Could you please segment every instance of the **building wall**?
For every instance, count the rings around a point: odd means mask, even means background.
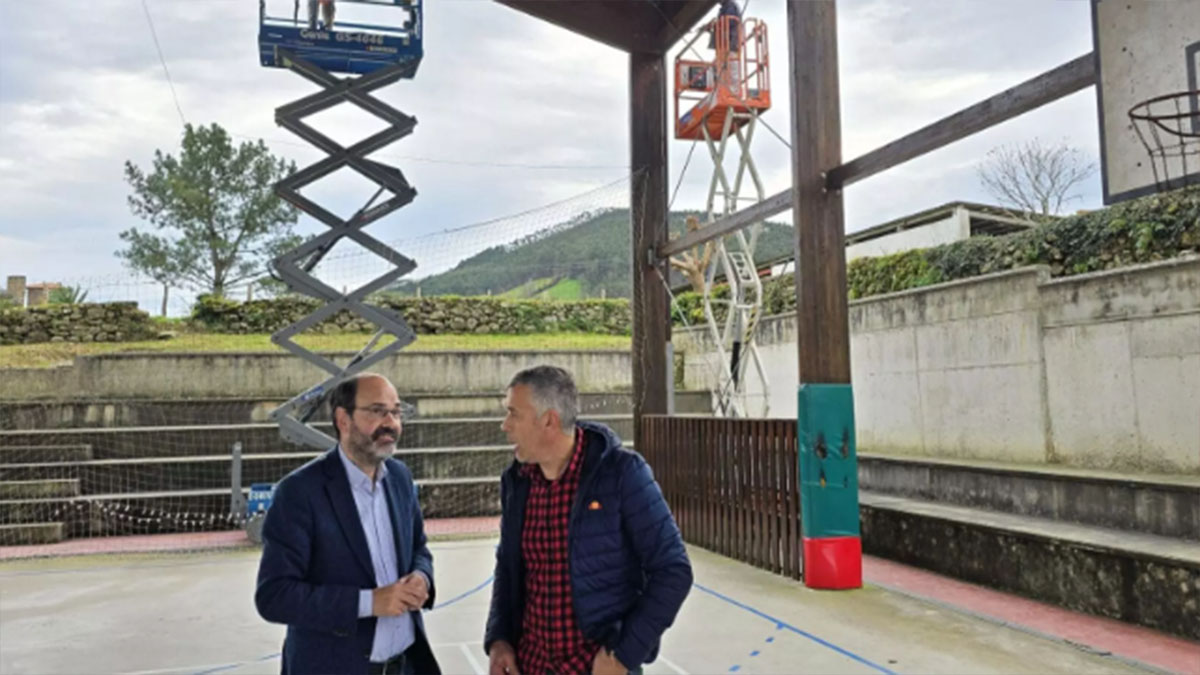
[[[847,249],[847,261],[860,257],[881,256],[914,249],[926,248],[970,238],[969,214],[965,208],[957,207],[943,219],[850,245]]]

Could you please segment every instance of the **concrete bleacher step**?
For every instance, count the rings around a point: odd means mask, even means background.
[[[0,480],[78,479],[83,494],[173,490],[228,487],[231,483],[233,462],[230,454],[218,455],[108,459],[73,462],[51,462],[32,464],[0,464]],[[512,462],[513,452],[511,446],[476,446],[469,447],[402,449],[394,457],[405,463],[417,480],[468,477],[497,477]],[[243,455],[241,473],[243,484],[276,482],[288,473],[324,453],[315,451],[292,451]]]
[[[8,524],[0,525],[0,546],[17,545],[34,545],[56,543],[65,540],[65,532],[64,523],[60,522],[45,523]]]
[[[1143,625],[1194,640],[1200,639],[1200,542],[1072,523],[863,491],[860,495],[863,551],[1071,609]]]
[[[88,444],[92,447],[93,456],[97,459],[218,455],[230,453],[234,443],[241,443],[243,454],[294,452],[297,448],[281,438],[278,426],[274,424],[238,424],[234,425],[196,425],[188,426],[0,431],[0,447],[38,445]],[[466,446],[503,445],[508,442],[500,427],[502,419],[498,417],[471,418],[420,419],[406,422],[397,448],[432,448]],[[607,424],[623,439],[632,440],[632,415],[592,415],[587,418]],[[332,435],[332,429],[327,423],[313,426]]]
[[[8,525],[63,522],[65,537],[209,530],[232,527],[240,514],[230,515],[231,489],[227,488],[139,491],[84,495],[68,498],[59,497],[0,499],[0,523]],[[416,481],[425,518],[440,518],[499,515],[499,481],[498,477],[421,479]],[[242,488],[244,498],[249,488]]]
[[[859,455],[859,486],[866,491],[1005,513],[1165,536],[1200,540],[1200,476],[1153,476],[1042,465],[1018,465],[959,459],[955,460],[892,456],[864,453]]]
[[[0,445],[0,464],[4,465],[34,463],[57,462],[69,462],[84,461],[92,459],[92,450],[90,446],[85,444],[73,445]]]
[[[80,495],[80,482],[76,479],[35,479],[33,480],[12,480],[0,481],[0,500],[13,499],[36,499],[66,497],[74,497]]]
[[[287,399],[258,397],[254,398],[68,400],[56,401],[0,401],[0,430],[21,430],[177,426],[216,424],[244,424],[269,422],[269,413]],[[502,394],[446,394],[401,392],[401,400],[412,406],[416,419],[428,419],[496,416],[503,411]],[[580,409],[582,415],[629,415],[633,409],[630,392],[581,392]],[[675,405],[680,414],[703,414],[711,411],[711,394],[705,390],[676,392]],[[328,422],[328,410],[322,409],[312,418],[317,422]]]

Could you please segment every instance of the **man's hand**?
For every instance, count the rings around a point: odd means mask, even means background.
[[[372,593],[372,612],[375,617],[390,616],[397,616],[406,612],[419,610],[428,598],[428,590],[423,575],[413,573],[390,585],[374,589]]]
[[[428,600],[429,594],[429,586],[428,581],[424,574],[415,571],[399,579],[399,583],[406,586],[416,593],[417,597],[417,602],[411,607],[411,611],[419,611],[425,604]]]
[[[626,675],[629,671],[615,656],[611,650],[605,649],[601,649],[597,654],[593,662],[592,671],[592,675]]]
[[[508,642],[500,640],[493,643],[490,648],[489,653],[489,675],[520,675],[517,668],[516,657],[513,647]]]

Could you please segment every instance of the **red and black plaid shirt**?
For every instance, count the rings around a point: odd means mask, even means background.
[[[521,539],[521,552],[526,572],[525,586],[526,602],[522,626],[523,630],[517,651],[519,671],[530,675],[588,673],[601,646],[585,638],[578,625],[574,611],[569,567],[568,526],[571,508],[578,488],[583,460],[583,432],[577,428],[575,450],[562,475],[556,481],[547,481],[538,464],[532,463],[521,468],[523,474],[532,481],[527,501]]]

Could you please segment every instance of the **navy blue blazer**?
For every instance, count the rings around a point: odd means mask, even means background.
[[[359,590],[377,587],[368,546],[337,446],[286,476],[278,485],[263,526],[263,550],[258,573],[255,601],[259,614],[268,621],[288,625],[282,656],[282,672],[286,675],[338,673],[348,675],[367,672],[377,621],[374,617],[358,618]],[[419,569],[431,581],[426,609],[433,606],[435,591],[431,554],[427,546],[416,488],[407,466],[396,459],[389,459],[383,484],[395,533],[398,567],[401,576]],[[426,638],[421,612],[414,612],[415,642],[407,651],[417,673],[441,673]]]

